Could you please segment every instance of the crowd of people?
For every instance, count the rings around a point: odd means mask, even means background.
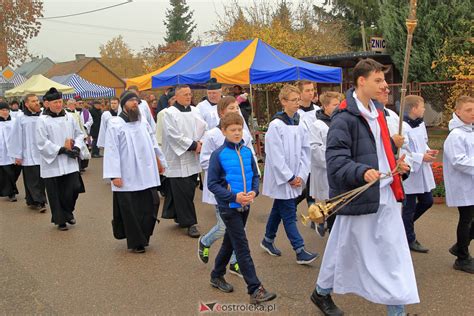
[[[233,86],[233,95],[223,96],[222,85],[212,78],[207,84],[207,96],[196,106],[192,105],[193,90],[187,85],[178,85],[169,89],[157,100],[153,94],[142,100],[136,87],[129,87],[120,97],[110,99],[110,109],[103,110],[100,102],[94,101],[88,110],[80,96],[63,104],[62,94],[53,87],[42,97],[42,109],[37,95],[25,94],[23,111],[19,110],[18,103],[0,102],[0,193],[14,203],[17,192],[16,181],[23,172],[27,206],[44,213],[48,203],[52,216],[51,221],[63,232],[76,223],[74,212],[78,195],[86,191],[81,176],[91,158],[103,158],[103,178],[110,183],[113,194],[113,236],[118,239],[126,239],[128,250],[144,254],[159,217],[160,195],[164,198],[161,219],[173,219],[191,238],[198,238],[197,250],[201,263],[208,264],[211,245],[223,237],[210,278],[210,285],[224,292],[233,292],[233,287],[224,277],[227,269],[245,280],[251,304],[273,300],[277,295],[265,289],[258,277],[250,252],[245,228],[252,204],[260,193],[261,175],[248,122],[251,112],[248,96],[240,86]],[[274,114],[265,136],[265,161],[262,194],[274,200],[260,245],[271,257],[283,255],[274,242],[281,222],[294,252],[297,264],[310,264],[321,255],[308,249],[297,227],[297,205],[305,200],[308,205],[334,197],[369,183],[373,185],[321,224],[311,226],[321,236],[329,235],[319,274],[310,300],[326,315],[344,315],[331,298],[331,293],[354,293],[374,303],[387,305],[387,315],[405,315],[405,305],[420,302],[410,251],[425,253],[429,251],[415,236],[415,223],[433,204],[432,190],[435,186],[431,163],[437,159],[438,151],[429,148],[426,126],[423,122],[424,100],[419,96],[406,96],[403,117],[403,135],[399,135],[399,116],[387,107],[389,92],[382,65],[371,59],[363,59],[356,65],[353,72],[354,86],[343,95],[330,91],[317,96],[313,82],[307,81],[283,85],[279,94],[282,111]],[[447,204],[460,210],[456,241],[449,251],[457,257],[453,268],[473,274],[473,262],[468,248],[473,236],[474,201],[472,191],[474,180],[474,98],[462,95],[457,101],[443,155]],[[205,235],[198,231],[194,191],[202,184],[202,202],[212,205],[215,210],[216,223]]]

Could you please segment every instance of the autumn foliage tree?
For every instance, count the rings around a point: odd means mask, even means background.
[[[29,55],[27,44],[28,40],[38,35],[42,23],[37,20],[43,16],[43,6],[42,1],[32,0],[0,0],[0,66],[4,67],[8,65],[16,65],[24,61]]]
[[[185,53],[194,46],[197,44],[193,43],[189,44],[187,42],[181,41],[177,41],[172,43],[161,45],[151,45],[142,49],[138,56],[143,62],[143,66],[144,72],[150,72],[158,69],[168,64],[176,59]]]
[[[278,2],[270,1],[258,1],[247,7],[245,7],[235,1],[229,5],[224,7],[224,13],[219,17],[214,30],[209,33],[215,41],[233,41],[259,38],[274,47],[289,55],[297,57],[332,54],[348,51],[348,44],[343,25],[335,20],[331,19],[326,15],[320,15],[310,2],[304,1],[296,2],[282,1]]]
[[[99,49],[102,62],[119,76],[122,78],[131,78],[143,74],[143,69],[142,60],[138,58],[128,44],[124,41],[123,37],[120,35],[113,38],[103,45],[100,45]]]

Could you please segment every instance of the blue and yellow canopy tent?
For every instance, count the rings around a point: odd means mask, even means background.
[[[342,83],[342,68],[318,65],[303,61],[285,54],[276,49],[259,39],[233,42],[227,42],[206,46],[196,47],[181,56],[171,63],[151,73],[138,77],[127,79],[127,86],[136,85],[141,90],[183,84],[201,84],[206,82],[211,78],[216,78],[218,82],[226,84],[238,84],[242,85],[261,84],[301,80],[309,80],[321,83]]]

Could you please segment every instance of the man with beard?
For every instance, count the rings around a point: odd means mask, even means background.
[[[139,102],[138,106],[141,114],[141,119],[145,119],[147,121],[154,132],[156,131],[156,124],[148,104],[146,100],[138,98],[140,102]],[[134,93],[138,96],[139,95],[138,88],[137,86],[130,86],[127,91],[130,91]]]
[[[108,124],[110,119],[117,116],[118,114],[118,109],[120,100],[116,97],[113,97],[110,101],[110,110],[106,111],[102,113],[101,122],[98,139],[97,144],[98,148],[99,147],[105,148],[105,141]]]
[[[29,94],[25,96],[25,103],[24,114],[16,119],[10,139],[8,150],[10,157],[15,158],[15,164],[22,167],[24,184],[27,204],[30,208],[35,209],[42,213],[46,212],[46,198],[44,181],[40,176],[40,153],[36,144],[36,127],[37,123],[40,119],[40,115],[41,111],[39,101],[37,96],[33,94]]]
[[[206,124],[202,119],[197,109],[191,106],[192,93],[190,87],[186,85],[178,85],[175,89],[176,102],[168,109],[164,111],[162,140],[163,142],[163,149],[168,165],[165,175],[167,178],[167,189],[162,218],[173,219],[182,227],[188,229],[188,235],[194,238],[198,238],[200,234],[196,226],[197,220],[194,202],[194,198],[197,181],[197,175],[201,170],[199,159],[199,154],[201,150],[201,139],[206,129]]]
[[[146,120],[140,120],[140,111],[138,105],[139,97],[131,91],[125,91],[121,97],[121,104],[123,111],[117,116],[110,119],[108,124],[105,145],[103,168],[104,179],[110,179],[112,183],[113,199],[113,228],[114,236],[118,239],[127,239],[127,247],[137,253],[143,253],[153,232],[158,213],[159,203],[157,188],[160,184],[160,173],[164,171],[162,166],[166,166],[166,161],[156,141],[154,133]]]
[[[37,144],[41,156],[40,167],[40,175],[44,180],[52,215],[52,222],[62,231],[68,230],[66,223],[73,225],[77,223],[73,215],[78,194],[85,192],[84,186],[79,171],[79,167],[76,160],[80,154],[80,149],[83,145],[84,136],[81,131],[75,119],[62,108],[62,94],[53,87],[48,90],[43,99],[47,101],[49,108],[43,113],[44,117],[38,121],[36,126]]]
[[[21,168],[15,165],[15,159],[8,155],[7,147],[14,123],[15,120],[11,118],[9,105],[5,102],[0,102],[0,196],[4,197],[4,196],[8,197],[9,201],[13,202],[17,201],[16,195],[18,192],[16,185],[16,181],[19,175],[18,169],[21,173]]]
[[[100,152],[98,147],[97,145],[100,128],[101,122],[101,118],[102,114],[101,105],[99,101],[93,101],[93,106],[91,110],[90,111],[93,121],[90,132],[90,136],[92,137],[92,158],[101,158]]]

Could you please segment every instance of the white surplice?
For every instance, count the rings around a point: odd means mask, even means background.
[[[41,159],[39,150],[36,141],[37,136],[36,133],[36,128],[37,122],[41,119],[40,116],[32,116],[22,115],[16,119],[8,146],[8,152],[11,157],[22,160],[22,166],[31,166],[40,165]]]
[[[329,128],[327,124],[321,120],[317,120],[309,125],[309,139],[311,150],[311,167],[310,190],[310,195],[317,200],[324,200],[329,198],[329,187],[327,175],[326,161],[325,152],[326,154],[327,135]]]
[[[201,140],[207,128],[207,125],[200,115],[198,110],[194,107],[190,105],[191,111],[187,112],[181,112],[176,106],[172,106],[165,111],[163,119],[162,139],[163,143],[162,149],[168,163],[168,167],[165,173],[165,177],[174,178],[188,177],[201,172],[201,167],[199,161],[199,155],[192,151],[188,151],[193,142]]]
[[[209,204],[213,205],[217,205],[217,201],[216,201],[213,193],[208,190],[207,183],[207,171],[209,167],[209,163],[210,157],[213,152],[224,144],[225,137],[219,127],[215,127],[207,131],[202,139],[202,143],[203,143],[200,155],[200,163],[204,173],[203,186],[202,201]],[[255,154],[254,149],[252,143],[252,139],[250,135],[247,131],[243,130],[243,135],[244,145],[248,147],[251,151],[255,159]]]
[[[410,162],[411,170],[409,177],[403,181],[403,186],[406,194],[416,194],[428,192],[435,188],[436,184],[435,184],[433,172],[430,163],[422,161],[424,154],[430,149],[428,146],[428,138],[425,123],[421,123],[418,127],[412,128],[408,123],[404,122],[403,125],[403,132],[408,144],[403,146],[400,152],[408,157]]]
[[[109,120],[113,117],[110,111],[106,111],[104,112],[103,112],[101,117],[101,121],[98,138],[97,142],[97,146],[100,147],[105,147],[105,143],[106,133],[108,125]]]
[[[265,136],[265,152],[266,156],[264,173],[262,194],[274,199],[291,199],[300,196],[305,185],[294,189],[288,182],[293,176],[300,177],[306,183],[310,170],[310,149],[306,127],[301,123],[298,125],[288,125],[279,119],[274,119],[269,125],[268,131]]]
[[[63,116],[54,118],[48,115],[41,115],[36,125],[36,139],[41,158],[40,165],[40,174],[42,178],[50,178],[64,175],[79,171],[79,167],[77,159],[70,158],[65,154],[58,154],[61,147],[63,147],[66,139],[73,139],[77,148],[84,148],[84,136],[75,118],[71,115],[67,113]]]
[[[90,134],[90,130],[92,126],[93,122],[92,114],[91,116],[89,109],[88,111],[87,109],[88,113],[89,111],[87,120],[85,119],[84,110],[81,110],[79,113],[80,119],[82,123],[83,127],[85,127],[87,134]]]
[[[11,134],[13,130],[15,123],[15,119],[11,118],[10,120],[0,122],[0,165],[8,165],[13,164],[15,163],[15,159],[10,155],[7,148],[10,141]]]
[[[107,128],[104,151],[103,170],[103,179],[121,178],[123,183],[122,187],[118,188],[111,183],[112,191],[123,192],[141,191],[150,188],[160,186],[160,177],[157,162],[157,157],[160,161],[162,166],[166,168],[166,161],[163,154],[156,141],[154,133],[146,120],[126,123],[122,117],[119,116],[110,118]]]
[[[12,119],[16,119],[24,115],[23,111],[21,110],[13,111],[12,109],[10,112],[10,115]]]
[[[446,201],[448,206],[452,207],[469,206],[474,205],[474,126],[463,122],[454,112],[453,118],[449,123],[449,127],[450,133],[444,143],[443,170],[446,193]]]
[[[316,120],[316,113],[319,109],[320,111],[320,107],[313,103],[312,102],[313,108],[313,110],[307,111],[305,111],[300,108],[297,112],[299,114],[300,118],[300,123],[303,123],[305,128],[308,130],[309,130],[311,124],[315,122]]]
[[[375,303],[389,305],[402,305],[419,303],[419,299],[414,271],[410,252],[407,241],[399,205],[396,200],[390,185],[392,178],[380,182],[380,204],[377,213],[357,216],[337,216],[327,243],[317,282],[318,286],[325,289],[331,289],[338,294],[353,293]],[[391,170],[382,143],[380,127],[377,120],[377,114],[374,104],[370,102],[371,111],[369,112],[360,102],[354,94],[359,109],[368,122],[375,139],[380,171],[385,172]]]

